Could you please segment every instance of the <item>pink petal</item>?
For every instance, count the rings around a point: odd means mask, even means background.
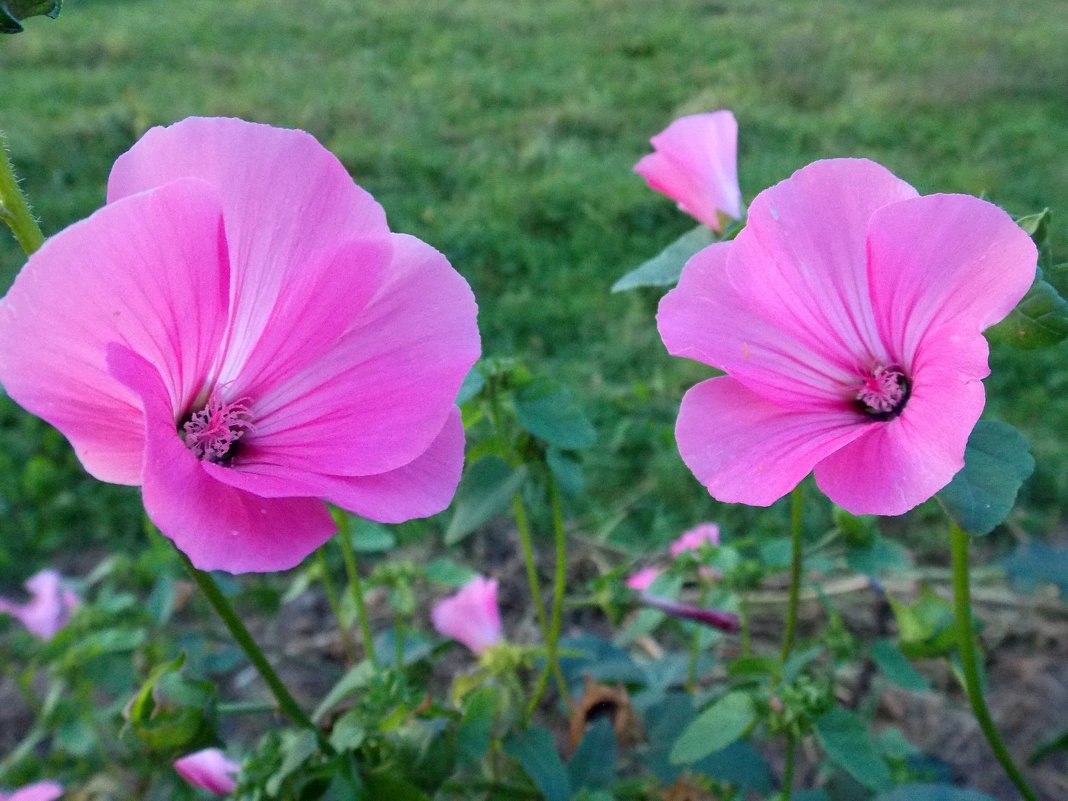
[[[240,771],[240,765],[227,758],[221,750],[216,748],[209,748],[185,756],[175,760],[173,766],[177,773],[186,781],[194,786],[207,790],[217,795],[226,795],[236,788],[235,776]]]
[[[502,641],[501,624],[497,602],[497,580],[476,576],[455,594],[434,604],[431,613],[432,622],[436,630],[444,636],[459,641],[476,654],[480,654],[488,647]]]
[[[697,550],[707,543],[714,546],[718,546],[720,541],[720,531],[718,525],[711,523],[703,523],[685,532],[671,544],[669,549],[671,556],[675,557],[686,551]]]
[[[125,484],[140,483],[144,425],[137,397],[107,373],[104,352],[108,342],[121,342],[159,367],[173,408],[183,408],[202,387],[216,353],[226,319],[228,271],[219,202],[210,186],[188,179],[110,205],[49,239],[21,271],[0,307],[0,381],[19,404],[58,428],[70,441],[87,471],[102,480]]]
[[[718,211],[738,220],[741,215],[741,198],[737,175],[737,122],[729,110],[680,117],[651,139],[656,152],[643,157],[633,169],[644,177],[651,188],[664,194],[676,201],[680,209],[716,231],[720,230]]]
[[[63,795],[63,788],[60,784],[50,781],[42,781],[21,788],[8,795],[0,792],[0,800],[5,801],[54,801]]]
[[[146,450],[142,486],[144,505],[149,518],[200,570],[223,570],[233,573],[283,570],[291,568],[328,539],[336,529],[323,502],[306,498],[265,499],[214,480],[178,435],[167,390],[157,370],[144,359],[123,346],[110,345],[107,354],[109,370],[143,399],[146,433]]]
[[[204,469],[217,480],[262,497],[289,497],[296,494],[321,498],[361,516],[383,523],[398,523],[439,513],[451,503],[461,476],[464,456],[464,432],[459,410],[454,406],[445,426],[426,451],[408,464],[382,474],[363,476],[336,476],[298,471],[291,468],[261,463],[241,466],[225,466],[204,462]]]
[[[724,376],[707,380],[691,388],[683,398],[676,427],[676,437],[683,460],[699,480],[718,501],[759,506],[769,505],[793,489],[818,462],[861,435],[869,423],[854,411],[844,408],[837,412],[807,412],[784,409],[769,403],[732,378]]]
[[[37,573],[25,582],[25,587],[32,597],[27,603],[19,605],[8,602],[0,606],[0,611],[7,611],[18,619],[32,635],[44,640],[49,640],[66,625],[78,603],[75,594],[63,587],[62,578],[58,572],[46,569]]]
[[[872,216],[869,237],[870,263],[868,272],[877,322],[895,361],[907,368],[927,331],[945,326],[973,335],[1004,318],[1027,292],[1035,276],[1037,252],[1032,240],[1002,209],[977,198],[961,195],[930,195],[884,207]]]
[[[241,467],[270,464],[292,470],[338,475],[376,475],[407,465],[428,449],[452,413],[459,385],[481,352],[476,320],[477,308],[469,286],[440,253],[412,236],[393,235],[393,259],[381,288],[337,346],[303,373],[265,393],[257,402],[256,430],[242,452]]]
[[[987,343],[980,333],[963,336],[930,337],[917,350],[913,366],[911,395],[900,415],[891,421],[870,424],[863,435],[815,465],[817,484],[830,499],[853,514],[900,515],[929,498],[945,486],[963,466],[966,442],[985,405],[985,394],[981,379],[987,374]]]
[[[637,591],[644,591],[648,589],[658,576],[662,573],[661,569],[654,567],[645,567],[631,574],[625,581],[626,586]]]
[[[190,118],[165,128],[152,128],[113,166],[108,187],[108,202],[187,176],[202,178],[216,188],[221,199],[232,268],[231,321],[239,337],[230,343],[230,363],[240,364],[258,340],[275,307],[279,291],[291,270],[301,270],[339,242],[388,234],[384,212],[367,192],[355,185],[342,164],[308,133],[226,118]]]

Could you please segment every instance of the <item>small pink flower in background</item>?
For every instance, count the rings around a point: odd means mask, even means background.
[[[60,574],[53,570],[47,569],[39,572],[26,581],[24,585],[32,597],[24,604],[0,597],[0,613],[9,614],[19,620],[32,635],[44,640],[49,640],[68,622],[72,613],[80,603],[73,591],[63,586]]]
[[[217,795],[225,795],[233,791],[236,786],[235,778],[240,769],[240,765],[228,759],[220,749],[209,748],[181,757],[173,762],[174,769],[182,778],[190,784],[209,791]]]
[[[631,574],[625,581],[626,586],[637,591],[644,591],[648,589],[655,580],[663,571],[659,568],[649,566],[641,569]]]
[[[44,781],[25,786],[10,793],[0,792],[0,801],[54,801],[62,796],[64,792],[62,786],[57,783],[49,781]]]
[[[435,603],[432,609],[431,616],[434,627],[443,636],[459,641],[477,655],[481,655],[487,648],[502,641],[502,629],[497,599],[498,581],[477,575],[455,594]]]
[[[720,542],[720,531],[718,525],[711,523],[703,523],[685,532],[671,544],[669,549],[672,556],[676,557],[686,551],[697,550],[706,544],[718,546]]]
[[[661,300],[658,327],[670,353],[703,362],[728,373],[692,387],[682,401],[675,433],[683,460],[716,499],[765,506],[785,495],[810,472],[832,501],[854,514],[901,514],[937,493],[962,468],[965,444],[984,407],[988,348],[981,331],[1008,315],[1034,281],[1037,253],[1032,241],[1004,211],[987,202],[964,195],[922,195],[879,165],[865,160],[845,159],[815,162],[757,196],[750,208],[747,225],[735,241],[708,246],[689,261],[678,285]]]
[[[681,117],[651,139],[655,152],[642,158],[634,168],[637,173],[644,177],[650,187],[676,201],[680,209],[716,231],[720,231],[719,212],[738,220],[741,216],[741,196],[737,175],[737,123],[731,111],[722,110],[714,112]]]
[[[463,466],[464,434],[454,396],[480,351],[475,301],[467,284],[440,253],[413,237],[390,232],[382,208],[352,180],[339,161],[308,134],[230,119],[193,118],[148,132],[112,168],[105,208],[50,238],[25,266],[0,306],[0,380],[12,398],[65,433],[86,470],[103,481],[140,486],[150,520],[200,568],[234,573],[292,568],[335,532],[325,501],[381,522],[395,523],[440,512],[451,502]]]

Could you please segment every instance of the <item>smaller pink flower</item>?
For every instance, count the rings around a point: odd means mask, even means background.
[[[14,791],[10,794],[0,791],[0,801],[53,801],[63,794],[63,786],[51,781],[44,781],[28,785]]]
[[[497,599],[498,580],[477,575],[455,594],[436,603],[432,609],[431,616],[434,627],[442,635],[461,642],[477,655],[481,655],[488,647],[502,641],[501,624]]]
[[[717,547],[720,542],[720,531],[718,525],[711,523],[703,523],[684,533],[670,545],[670,552],[673,558],[687,551],[698,550],[706,543]]]
[[[647,590],[655,580],[662,572],[661,568],[651,567],[645,567],[630,575],[625,582],[626,586],[634,590],[641,592]]]
[[[238,764],[227,758],[221,750],[216,748],[209,748],[181,757],[173,762],[174,769],[183,779],[192,785],[209,791],[217,795],[225,795],[233,791],[236,786],[235,777],[240,768]]]
[[[720,231],[719,211],[735,219],[741,218],[741,196],[737,175],[737,123],[731,111],[722,110],[714,112],[681,117],[651,139],[655,152],[642,158],[633,170],[644,177],[650,187],[676,201],[680,209],[716,231]]]
[[[9,614],[19,620],[32,635],[44,640],[49,640],[68,622],[73,611],[79,604],[78,598],[73,591],[62,586],[62,578],[58,572],[48,569],[38,572],[24,583],[26,589],[32,596],[30,600],[22,604],[0,597],[0,613]]]

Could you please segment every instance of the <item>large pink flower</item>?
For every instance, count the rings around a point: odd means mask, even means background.
[[[437,513],[449,504],[461,473],[464,437],[454,396],[479,352],[475,302],[468,286],[441,254],[415,238],[390,232],[382,208],[348,176],[341,163],[306,133],[227,119],[194,118],[149,132],[116,162],[109,179],[108,206],[51,238],[27,263],[0,307],[0,380],[14,400],[63,431],[87,470],[102,481],[140,486],[148,516],[200,568],[238,572],[289,569],[335,531],[324,500],[378,521],[396,522]]]
[[[240,765],[227,758],[219,748],[208,748],[187,755],[175,760],[173,766],[176,772],[186,781],[195,786],[209,791],[217,795],[225,795],[233,791],[236,787],[235,777],[240,769]]]
[[[502,640],[502,629],[497,599],[498,580],[477,575],[461,588],[457,593],[434,604],[431,613],[432,622],[436,630],[444,636],[457,640],[479,655],[488,647],[496,644]]]
[[[14,791],[10,794],[0,791],[0,801],[54,801],[63,795],[63,787],[57,783],[50,781],[44,781],[28,785]]]
[[[53,570],[46,569],[35,574],[25,582],[25,587],[31,596],[29,601],[21,603],[0,597],[0,613],[10,614],[21,622],[32,635],[44,640],[49,640],[68,622],[72,613],[79,604],[78,598],[72,590],[63,586],[60,574]]]
[[[741,197],[737,175],[737,123],[731,111],[722,110],[714,112],[681,117],[651,139],[655,152],[644,156],[633,169],[644,177],[651,188],[675,200],[680,209],[716,231],[720,230],[720,212],[737,220],[741,215]]]
[[[694,386],[683,399],[675,432],[684,461],[717,500],[764,506],[783,496],[813,469],[818,486],[836,503],[853,513],[901,514],[941,490],[962,467],[965,444],[983,408],[988,348],[981,331],[1007,315],[1031,286],[1038,256],[1030,238],[999,208],[972,196],[922,195],[875,162],[847,159],[815,162],[757,196],[750,208],[747,226],[734,242],[713,244],[689,260],[678,286],[662,300],[657,322],[669,352],[700,361],[728,373]]]

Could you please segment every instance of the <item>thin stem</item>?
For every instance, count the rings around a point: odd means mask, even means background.
[[[993,720],[982,693],[977,662],[970,596],[968,560],[969,536],[954,522],[950,528],[955,613],[959,652],[966,691],[975,717],[985,737],[1006,773],[1023,798],[1029,801],[1037,801],[1037,797],[1014,762]]]
[[[402,616],[398,613],[395,618],[394,641],[394,651],[395,665],[398,670],[402,669],[404,665],[404,650],[405,631],[404,622]]]
[[[695,693],[697,686],[697,673],[701,635],[702,631],[701,626],[694,623],[690,646],[686,685],[686,689],[691,693]],[[704,607],[706,600],[706,590],[702,587],[698,600],[698,606]]]
[[[528,516],[521,496],[518,492],[513,498],[513,509],[520,541],[526,573],[536,616],[543,639],[547,644],[549,637],[549,623],[545,612],[543,596],[537,570]]]
[[[742,656],[747,657],[751,655],[751,640],[750,625],[749,606],[747,596],[745,592],[739,593],[739,612],[740,624],[741,646]]]
[[[785,763],[782,784],[781,801],[790,801],[792,794],[796,757],[796,749],[797,741],[792,734],[788,736],[785,757]]]
[[[788,658],[794,642],[797,624],[800,586],[803,562],[802,543],[802,523],[803,491],[800,484],[791,492],[791,565],[787,614],[781,652],[780,661],[785,664]]]
[[[44,236],[30,209],[28,202],[19,185],[10,160],[7,154],[3,136],[0,133],[0,218],[11,230],[19,244],[27,256],[35,252],[44,243]]]
[[[355,645],[347,626],[344,625],[342,616],[339,596],[329,570],[324,548],[319,548],[316,552],[316,557],[327,600],[335,619],[344,652],[348,663],[353,665],[357,660]]]
[[[320,747],[325,753],[334,754],[333,750],[311,719],[295,700],[245,626],[210,574],[198,570],[182,552],[178,551],[179,558],[194,581],[227,627],[234,639],[265,682],[278,703],[278,709],[295,725],[309,729],[317,735]]]
[[[372,665],[377,665],[374,643],[364,598],[364,591],[358,568],[356,554],[352,544],[350,525],[346,513],[340,512],[336,517],[338,525],[340,543],[349,585],[355,605],[362,638],[365,655]]]

